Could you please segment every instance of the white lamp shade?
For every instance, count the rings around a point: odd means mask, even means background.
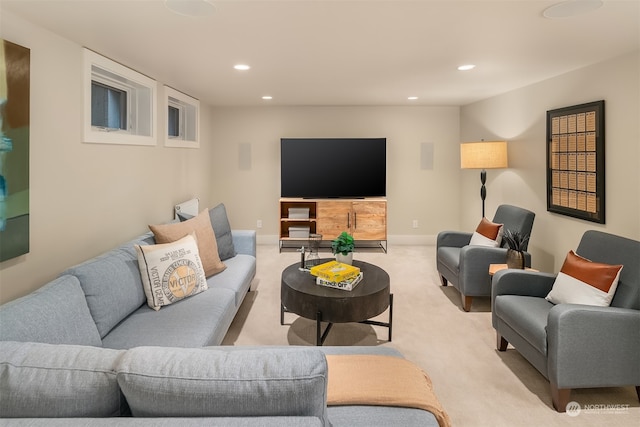
[[[485,142],[479,142],[461,143],[461,169],[483,169],[504,168],[508,168],[507,141],[499,141]]]

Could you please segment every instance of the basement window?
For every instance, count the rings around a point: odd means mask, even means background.
[[[84,142],[97,143],[140,145],[156,145],[154,128],[156,121],[156,81],[85,48],[84,53],[84,109],[85,113],[84,124]]]
[[[165,146],[170,147],[195,148],[199,148],[199,101],[187,95],[164,85],[165,101],[165,110],[167,114],[166,129]]]

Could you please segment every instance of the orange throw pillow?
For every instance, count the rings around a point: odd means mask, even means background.
[[[206,277],[216,274],[224,270],[226,266],[220,259],[218,252],[217,243],[210,219],[208,210],[204,210],[195,217],[183,222],[158,225],[149,225],[150,230],[154,233],[156,243],[170,243],[178,240],[195,231],[198,249],[205,273]]]
[[[502,240],[502,234],[503,224],[494,223],[483,217],[472,236],[471,240],[469,244],[471,245],[495,247],[499,247]]]

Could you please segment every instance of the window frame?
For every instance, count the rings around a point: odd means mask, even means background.
[[[157,82],[151,78],[96,53],[84,47],[84,68],[83,72],[84,100],[83,141],[87,143],[94,143],[157,146],[156,128],[157,124]],[[105,128],[98,126],[92,126],[92,81],[127,92],[127,106],[126,129]]]
[[[164,101],[165,121],[164,134],[165,140],[164,144],[166,147],[179,148],[200,148],[200,143],[199,139],[200,131],[200,101],[168,86],[164,86]],[[179,136],[174,136],[169,135],[169,107],[177,108],[179,111]]]

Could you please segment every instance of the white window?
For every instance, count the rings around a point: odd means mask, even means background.
[[[84,49],[84,142],[96,143],[126,144],[143,145],[156,145],[156,137],[154,129],[156,122],[156,82],[152,79],[87,49]]]
[[[199,102],[200,101],[164,85],[165,108],[167,120],[166,125],[165,146],[170,147],[199,148]]]

